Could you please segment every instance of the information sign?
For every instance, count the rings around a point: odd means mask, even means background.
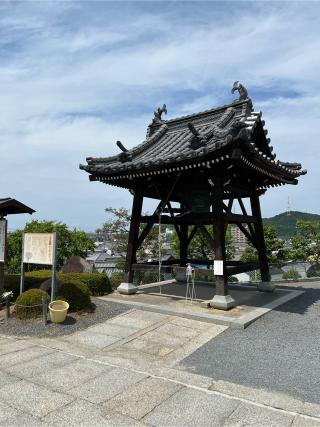
[[[54,233],[25,233],[24,236],[23,259],[23,262],[27,263],[38,264],[52,265],[54,261]]]

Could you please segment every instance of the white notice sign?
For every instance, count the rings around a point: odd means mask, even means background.
[[[27,263],[40,264],[52,265],[54,260],[54,233],[24,233],[23,262]]]
[[[0,262],[4,262],[5,260],[6,241],[6,220],[0,220]]]
[[[218,275],[222,276],[223,274],[223,261],[221,260],[214,260],[214,275]]]

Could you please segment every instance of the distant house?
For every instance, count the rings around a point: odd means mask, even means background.
[[[107,243],[103,243],[97,242],[96,245],[96,249],[91,253],[87,256],[86,261],[92,265],[95,271],[102,273],[106,273],[110,277],[113,273],[118,272],[122,272],[122,270],[116,267],[118,263],[124,259],[121,256],[113,252],[112,246]]]

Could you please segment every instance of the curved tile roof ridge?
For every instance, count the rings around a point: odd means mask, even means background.
[[[246,100],[235,100],[232,102],[228,104],[226,104],[222,106],[216,107],[199,112],[181,116],[171,119],[163,120],[163,123],[169,124],[178,121],[201,116],[204,115],[210,114],[210,113],[222,111],[230,107],[239,106],[243,104],[247,104],[249,103],[249,99],[244,99]]]

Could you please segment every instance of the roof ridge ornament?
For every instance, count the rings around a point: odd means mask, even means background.
[[[246,100],[248,100],[250,108],[252,109],[252,103],[251,99],[248,95],[248,91],[247,90],[239,81],[235,81],[231,90],[232,95],[235,91],[238,91],[239,93],[239,101]]]
[[[132,161],[132,156],[124,146],[121,142],[122,141],[118,141],[120,140],[116,141],[116,145],[119,147],[122,152],[118,156],[121,163],[126,163],[124,162]]]
[[[166,104],[163,104],[162,108],[159,107],[156,112],[155,110],[154,113],[153,123],[152,121],[153,124],[158,124],[163,122],[162,117],[161,117],[164,112],[167,116],[167,111]]]
[[[192,149],[197,149],[206,144],[206,138],[202,135],[200,133],[194,126],[190,121],[187,125],[190,132],[192,133],[193,137],[192,137],[190,145]]]

